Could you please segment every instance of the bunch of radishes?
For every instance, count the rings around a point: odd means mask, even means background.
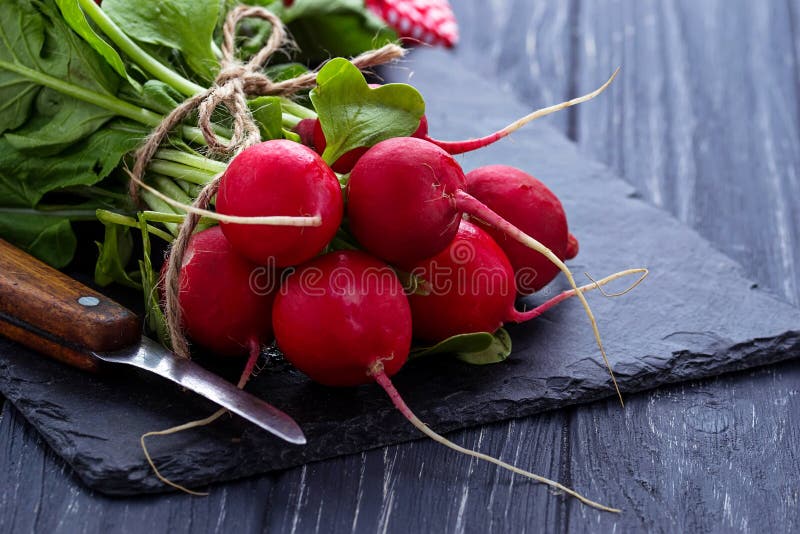
[[[418,428],[441,443],[521,472],[497,460],[458,447],[425,427],[402,401],[389,379],[405,365],[414,339],[434,344],[461,334],[496,331],[506,322],[526,322],[567,297],[578,296],[591,317],[583,292],[630,271],[578,289],[564,261],[577,255],[578,241],[569,233],[564,209],[554,194],[541,182],[521,170],[501,165],[483,167],[466,174],[451,154],[487,145],[514,130],[505,129],[484,139],[460,143],[444,143],[428,138],[426,117],[419,111],[412,136],[371,136],[375,144],[353,147],[354,142],[335,139],[337,149],[331,153],[326,133],[342,131],[323,120],[338,114],[325,107],[330,78],[322,69],[319,87],[310,94],[321,117],[297,128],[308,145],[288,140],[270,140],[247,148],[230,162],[219,183],[215,212],[228,217],[288,216],[314,220],[307,226],[260,225],[225,222],[193,235],[180,270],[179,299],[185,331],[196,343],[220,354],[258,356],[258,347],[274,339],[288,360],[313,380],[327,386],[352,386],[377,381],[387,392],[398,409]],[[532,310],[523,313],[514,308],[515,297],[536,291],[550,282],[562,270],[573,287]],[[354,92],[365,102],[391,90],[394,84],[368,87],[361,73]],[[597,344],[602,346],[592,317]],[[348,129],[347,136],[361,138]]]

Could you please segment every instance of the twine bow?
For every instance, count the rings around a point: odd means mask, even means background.
[[[198,125],[210,150],[216,153],[235,155],[260,141],[260,131],[247,105],[247,98],[259,96],[289,96],[316,85],[317,71],[311,71],[291,79],[274,82],[261,71],[268,59],[288,41],[287,33],[280,19],[269,10],[258,6],[237,6],[228,13],[223,28],[222,54],[219,72],[212,87],[187,99],[166,116],[134,154],[135,162],[131,171],[130,194],[136,200],[145,170],[161,144],[173,129],[179,125],[194,111],[198,111]],[[168,331],[173,351],[180,357],[189,358],[189,347],[181,325],[181,311],[178,299],[180,289],[179,274],[190,238],[200,218],[200,214],[188,212],[171,247],[165,281],[165,312]],[[271,24],[272,32],[264,47],[245,64],[235,58],[236,29],[240,21],[251,17],[263,19]],[[363,53],[350,60],[357,68],[364,69],[383,64],[402,57],[406,53],[400,46],[389,44],[378,49]],[[229,142],[222,141],[213,130],[212,114],[220,106],[227,108],[233,120],[233,133]],[[191,206],[206,210],[219,187],[220,175],[216,177],[202,189]]]

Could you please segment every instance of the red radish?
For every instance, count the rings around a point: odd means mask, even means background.
[[[410,272],[425,281],[425,294],[410,294],[409,299],[412,312],[414,337],[422,341],[435,343],[455,335],[473,332],[493,332],[512,319],[515,298],[514,273],[511,265],[502,250],[487,233],[464,219],[460,224],[455,239],[441,252],[414,265]]]
[[[608,511],[619,511],[596,503],[557,483],[515,467],[487,455],[458,446],[436,433],[419,420],[402,399],[390,379],[405,363],[411,339],[411,320],[409,306],[398,278],[388,266],[362,252],[354,251],[339,251],[315,259],[302,266],[284,282],[274,303],[273,322],[277,343],[289,361],[315,381],[328,386],[351,386],[375,381],[386,391],[396,408],[419,430],[436,441],[459,452],[491,462],[504,468],[554,487],[579,499],[586,504]]]
[[[410,271],[424,281],[426,292],[408,295],[412,316],[414,337],[422,341],[436,343],[455,335],[476,332],[493,332],[507,322],[520,323],[537,317],[559,302],[575,295],[575,290],[564,291],[533,309],[523,312],[515,309],[514,271],[504,252],[486,231],[465,220],[460,224],[456,237],[446,249],[433,257],[418,263]],[[642,269],[634,269],[620,272],[577,289],[583,292],[600,287],[618,278],[635,273],[647,273]]]
[[[300,120],[298,124],[292,130],[299,135],[302,144],[310,148],[315,149],[314,138],[314,132],[315,126],[319,123],[318,119],[313,119],[309,118]]]
[[[565,252],[565,259],[569,260],[575,258],[579,251],[579,244],[576,237],[571,233],[569,233],[568,236],[567,246]]]
[[[408,302],[401,283],[392,269],[384,263],[362,252],[354,251],[337,251],[317,258],[301,266],[285,280],[275,301],[273,312],[273,323],[279,347],[294,365],[318,383],[331,386],[349,386],[372,382],[367,370],[378,361],[382,361],[386,373],[390,376],[397,372],[406,361],[411,341],[411,316]]]
[[[234,357],[249,355],[236,387],[242,389],[252,374],[263,345],[272,341],[272,308],[278,284],[273,270],[253,264],[236,253],[219,226],[214,226],[191,236],[184,254],[178,277],[178,301],[181,325],[190,338],[198,345],[220,356]],[[193,495],[207,495],[189,489],[168,479],[160,473],[149,453],[145,440],[152,436],[167,435],[210,424],[228,411],[221,408],[209,417],[163,430],[147,432],[140,437],[140,443],[146,459],[159,480],[170,486]],[[162,268],[159,288],[162,292],[169,261]]]
[[[564,273],[573,289],[577,291],[577,286],[569,269],[553,252],[465,192],[466,180],[464,173],[453,157],[432,143],[416,138],[392,138],[376,144],[361,157],[351,173],[348,183],[348,211],[350,230],[365,249],[383,259],[404,268],[444,250],[454,239],[463,214],[467,213],[495,227],[526,246],[544,255]],[[604,350],[595,319],[582,292],[576,292],[590,320],[596,341],[610,373],[621,402],[622,398]]]
[[[198,345],[220,356],[258,355],[262,345],[272,340],[271,310],[277,286],[273,273],[250,262],[236,253],[218,225],[191,236],[179,275],[180,290],[178,299],[181,310],[181,322],[188,336]]]
[[[467,191],[499,215],[547,247],[561,260],[574,256],[577,252],[577,241],[572,235],[571,246],[566,217],[561,201],[543,183],[532,176],[516,168],[504,165],[491,165],[478,168],[466,174]],[[505,252],[513,267],[516,275],[517,290],[522,294],[529,294],[539,290],[553,280],[559,271],[558,267],[541,254],[508,237],[505,233],[476,219],[477,223],[485,228]]]
[[[320,253],[333,237],[342,220],[343,200],[340,185],[334,173],[313,150],[299,143],[286,140],[270,140],[247,148],[230,162],[220,181],[216,204],[217,211],[222,214],[240,216],[320,216],[321,225],[313,227],[250,225],[221,222],[222,230],[236,251],[255,263],[280,267],[298,264]]]

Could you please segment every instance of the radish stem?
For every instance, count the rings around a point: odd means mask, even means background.
[[[181,76],[154,58],[139,46],[121,30],[111,18],[92,0],[78,0],[80,7],[92,20],[118,47],[144,70],[186,96],[192,96],[202,92],[206,89]]]
[[[225,171],[227,167],[226,163],[190,153],[180,150],[163,148],[157,151],[154,157],[158,159],[169,161],[182,164],[188,166],[213,174],[218,174]]]
[[[30,80],[43,86],[48,87],[68,96],[72,97],[108,110],[116,114],[136,121],[148,126],[158,126],[164,117],[147,109],[136,106],[113,96],[96,92],[34,70],[19,64],[0,60],[0,68],[16,73]]]
[[[296,103],[285,97],[280,97],[282,110],[302,119],[317,119],[317,113],[313,110]]]
[[[141,230],[141,226],[139,222],[131,217],[126,216],[121,214],[105,210],[100,209],[96,211],[96,218],[102,222],[106,222],[134,228]],[[148,232],[164,240],[169,243],[173,241],[174,237],[160,229],[148,224],[147,229]],[[160,212],[144,212],[145,214],[149,213],[151,214],[158,213]]]
[[[208,171],[173,161],[158,159],[152,159],[148,167],[149,171],[200,185],[205,185],[212,181],[214,177],[217,173],[211,173]]]

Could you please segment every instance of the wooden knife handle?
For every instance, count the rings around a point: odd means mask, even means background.
[[[0,334],[38,351],[79,368],[90,370],[99,370],[100,362],[91,353],[117,350],[134,344],[141,338],[140,321],[134,313],[103,295],[94,291],[0,239]]]

